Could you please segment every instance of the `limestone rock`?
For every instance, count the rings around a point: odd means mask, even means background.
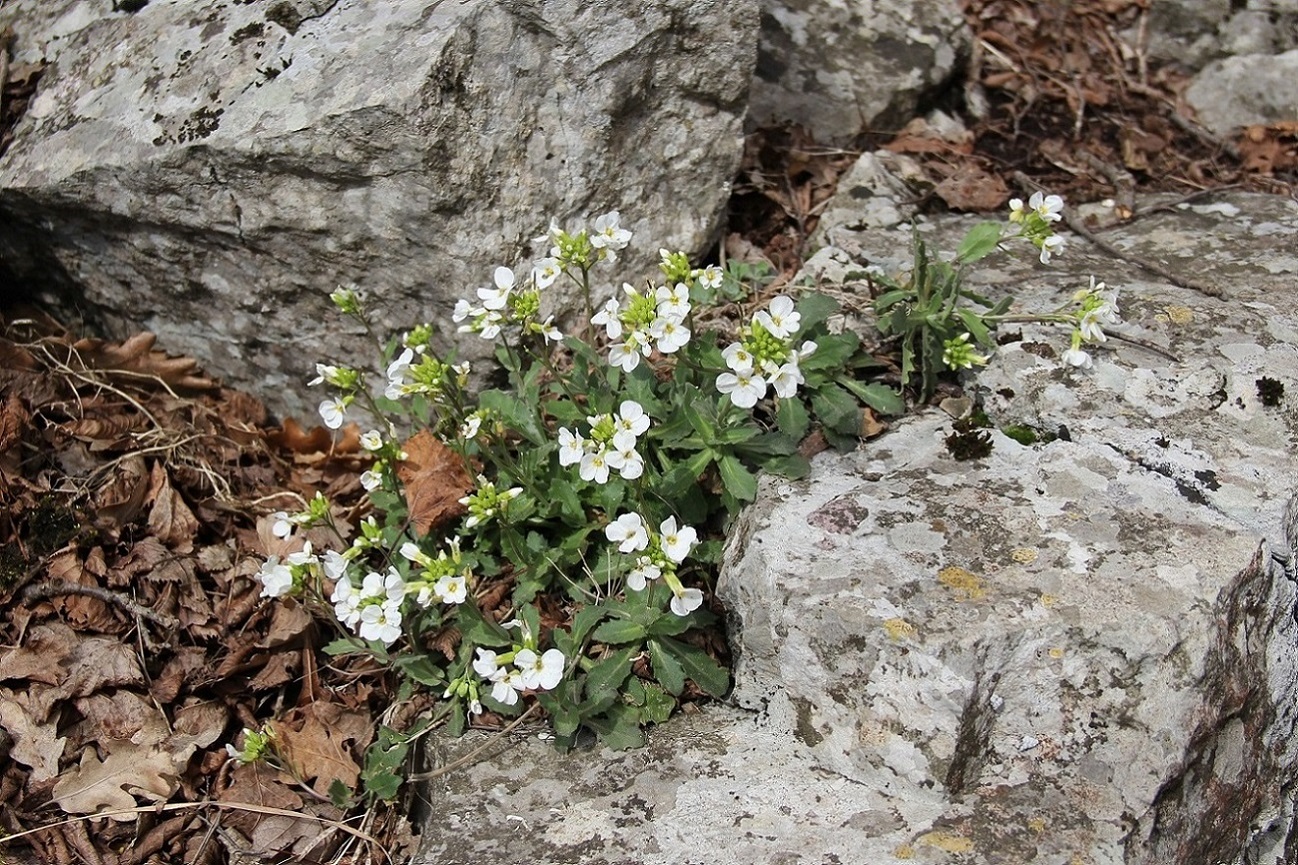
[[[331,311],[326,295],[341,282],[354,281],[383,301],[382,327],[396,329],[432,319],[447,333],[452,299],[488,282],[494,265],[521,263],[552,216],[569,223],[617,208],[642,243],[624,262],[630,275],[650,270],[662,245],[700,252],[714,235],[741,152],[741,127],[755,55],[758,10],[752,2],[650,0],[613,4],[468,0],[239,2],[220,0],[149,4],[132,15],[77,0],[14,0],[0,9],[0,23],[16,30],[15,63],[44,58],[51,63],[0,167],[0,247],[5,263],[22,280],[42,279],[54,269],[85,290],[75,301],[118,332],[144,327],[161,333],[170,349],[198,357],[230,383],[250,388],[284,411],[311,412],[303,385],[316,360],[367,362],[366,341]]]
[[[1143,44],[1148,57],[1157,62],[1174,63],[1190,71],[1198,71],[1212,61],[1235,55],[1272,55],[1298,48],[1298,4],[1291,0],[1245,0],[1239,3],[1228,0],[1178,0],[1178,2],[1155,2],[1150,4],[1143,37],[1138,29],[1125,33],[1124,38],[1132,45]]]
[[[757,71],[752,85],[749,128],[792,121],[807,127],[820,142],[847,143],[863,131],[882,132],[898,129],[911,118],[920,100],[947,82],[960,68],[972,38],[956,3],[945,0],[849,0],[837,4],[808,0],[763,0]]]
[[[1298,121],[1298,95],[1291,84],[1298,79],[1298,48],[1275,56],[1254,54],[1231,57],[1211,63],[1198,74],[1185,93],[1186,99],[1194,108],[1199,119],[1207,128],[1219,133],[1227,133],[1239,127],[1283,121]]]
[[[1093,273],[1122,288],[1123,332],[1172,352],[1175,362],[1134,344],[1110,340],[1089,373],[1063,367],[1057,357],[1061,333],[1025,327],[1021,339],[1002,346],[976,387],[997,426],[988,458],[957,463],[946,450],[949,418],[935,411],[915,415],[852,455],[820,455],[806,481],[763,480],[759,498],[732,533],[717,591],[732,613],[736,708],[716,707],[654,729],[648,749],[622,754],[593,750],[562,758],[525,739],[432,788],[421,862],[756,863],[880,862],[1141,865],[1280,865],[1295,860],[1298,693],[1298,525],[1295,389],[1298,385],[1298,205],[1282,197],[1227,195],[1149,216],[1107,234],[1116,245],[1222,285],[1226,300],[1171,286],[1076,241],[1051,269],[1028,257],[991,256],[975,275],[988,294],[1011,289],[1030,307],[1059,305]],[[853,232],[857,252],[836,251],[836,261],[861,267],[896,231]],[[949,249],[974,220],[945,218],[920,229]],[[1052,441],[1025,446],[998,430],[1015,423],[1059,435]],[[1281,405],[1263,405],[1256,386],[1263,375],[1285,385]],[[445,762],[477,743],[443,743]]]

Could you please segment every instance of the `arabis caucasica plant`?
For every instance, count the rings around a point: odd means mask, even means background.
[[[359,445],[374,461],[361,478],[372,514],[346,539],[323,496],[300,514],[275,514],[270,530],[288,552],[268,559],[259,574],[267,597],[292,598],[332,618],[340,636],[325,651],[368,654],[442,698],[438,717],[459,731],[484,712],[511,717],[537,704],[546,711],[560,746],[570,745],[582,727],[616,748],[641,744],[643,725],[664,720],[687,693],[724,694],[729,677],[693,633],[717,621],[708,601],[725,521],[756,495],[759,469],[799,477],[809,470],[799,446],[814,428],[840,448],[856,445],[867,411],[896,415],[905,408],[901,393],[878,379],[889,369],[862,349],[858,335],[826,326],[838,304],[822,293],[749,295],[740,268],[692,267],[685,254],[661,249],[658,277],[636,284],[617,278],[614,266],[633,236],[614,211],[581,228],[550,224],[534,261],[497,266],[449,310],[450,329],[491,343],[507,384],[471,393],[469,365],[434,350],[434,335],[449,328],[426,323],[383,345],[378,374],[336,363],[320,363],[311,384],[329,388],[319,413],[327,428],[365,421]],[[967,238],[953,264],[930,261],[920,243],[912,279],[877,300],[884,332],[902,338],[907,383],[921,358],[926,393],[940,368],[968,369],[987,362],[989,328],[1006,317],[1007,303],[991,304],[960,288],[960,267],[989,253],[1003,234],[980,226]],[[1063,203],[1038,197],[1011,210],[1011,224],[1047,258],[1060,250],[1051,228]],[[1101,326],[1116,319],[1116,305],[1101,284],[1077,299],[1074,351],[1104,338]],[[384,730],[364,776],[374,795],[388,796],[403,734]],[[337,308],[375,336],[364,296],[356,287],[342,287],[331,295]],[[580,297],[585,311],[569,324],[556,318],[552,297],[562,286]],[[741,310],[739,318],[699,314],[720,302]],[[977,314],[958,304],[966,297],[991,309]]]

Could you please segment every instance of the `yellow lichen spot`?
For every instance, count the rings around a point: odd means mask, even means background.
[[[967,837],[954,833],[942,831],[934,831],[925,834],[918,839],[920,843],[951,853],[967,853],[974,851],[974,842]]]
[[[1056,595],[1045,593],[1041,595],[1040,600],[1043,606],[1050,608],[1057,604],[1059,599]]]
[[[1011,551],[1011,558],[1013,562],[1020,564],[1029,564],[1035,562],[1038,557],[1038,551],[1032,548],[1017,548]]]
[[[1076,853],[1071,857],[1069,865],[1087,865],[1086,860],[1084,860],[1081,854]]]
[[[1063,648],[1057,647],[1051,647],[1048,652],[1049,656],[1053,659],[1062,659],[1065,653]]]
[[[894,858],[901,860],[911,860],[914,856],[914,850],[912,846],[908,844],[902,844],[893,851]]]
[[[883,621],[883,627],[893,641],[899,641],[906,638],[913,637],[916,633],[916,628],[904,619],[899,617],[895,617]]]
[[[1033,832],[1038,834],[1044,832],[1048,825],[1047,821],[1043,818],[1037,817],[1027,820],[1027,827]]]
[[[1194,315],[1193,310],[1185,306],[1173,305],[1169,305],[1164,308],[1168,320],[1172,323],[1178,325],[1186,325],[1190,323],[1194,320]]]
[[[983,598],[986,594],[981,578],[966,569],[954,566],[949,566],[939,571],[938,578],[940,582],[956,592],[957,596],[964,599],[975,600]]]

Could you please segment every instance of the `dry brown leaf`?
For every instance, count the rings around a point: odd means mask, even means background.
[[[350,788],[355,787],[360,768],[352,754],[353,749],[360,750],[367,746],[373,734],[373,728],[368,712],[349,711],[336,703],[309,703],[292,712],[281,721],[274,722],[273,727],[286,761],[319,793],[326,795],[333,780],[337,779]]]
[[[0,409],[0,452],[6,452],[16,447],[30,426],[30,415],[21,398],[16,391],[10,391]]]
[[[40,710],[39,718],[44,719],[56,703],[71,698],[88,695],[104,688],[126,686],[143,686],[145,681],[135,649],[114,638],[87,636],[78,641],[70,657],[66,659],[67,672],[55,686],[34,694],[33,706]]]
[[[165,718],[154,703],[134,691],[122,689],[111,692],[102,692],[75,699],[72,703],[84,718],[69,734],[75,746],[80,743],[92,743],[105,740],[123,740],[138,744],[151,744],[164,739],[168,732]]]
[[[978,212],[996,210],[1006,203],[1010,196],[1010,191],[999,175],[990,174],[973,165],[964,165],[956,170],[953,174],[937,184],[934,191],[953,210]]]
[[[87,367],[110,372],[116,370],[143,375],[154,376],[174,388],[193,390],[214,390],[220,385],[200,373],[197,360],[185,357],[170,357],[164,352],[152,349],[157,339],[153,333],[141,332],[121,342],[109,342],[101,339],[89,338],[79,340],[71,346],[80,356]]]
[[[93,814],[102,811],[128,809],[137,807],[136,794],[152,801],[163,801],[173,793],[178,785],[177,774],[172,756],[154,745],[146,746],[121,741],[110,744],[112,749],[106,759],[100,761],[95,746],[87,747],[83,752],[78,766],[63,773],[52,789],[52,799],[65,812],[71,814]],[[109,814],[111,819],[118,821],[134,821],[136,814]]]
[[[298,639],[306,632],[313,622],[311,614],[301,605],[289,598],[274,605],[270,627],[268,633],[257,645],[264,648],[273,648],[285,645]]]
[[[184,553],[192,552],[194,540],[200,526],[193,513],[180,495],[172,486],[167,472],[158,462],[153,465],[150,494],[153,504],[147,523],[149,531],[162,542],[176,551]]]
[[[65,748],[66,738],[58,736],[57,724],[44,721],[45,713],[31,706],[29,692],[0,689],[0,726],[14,739],[8,756],[15,761],[32,769],[30,782],[37,783],[54,778],[59,774],[59,762]]]
[[[107,530],[114,530],[133,523],[142,511],[149,488],[149,470],[143,458],[133,454],[119,462],[110,478],[95,493],[94,502],[95,522],[97,527]]]
[[[463,515],[468,509],[458,501],[473,490],[473,481],[466,470],[462,458],[427,430],[421,430],[402,446],[408,457],[398,465],[398,475],[404,488],[410,519],[418,535],[428,534],[432,528]]]
[[[34,626],[28,633],[22,646],[0,650],[0,680],[20,680],[37,682],[53,686],[57,684],[64,675],[63,666],[76,650],[80,639],[70,627],[57,620]]]

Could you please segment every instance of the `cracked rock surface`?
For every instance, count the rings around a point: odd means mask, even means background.
[[[974,274],[984,292],[1013,291],[1030,307],[1059,306],[1093,275],[1121,288],[1122,332],[1162,348],[1178,359],[1110,339],[1089,373],[1064,367],[1057,358],[1067,334],[1029,327],[1002,348],[974,385],[996,427],[989,457],[958,463],[945,449],[951,418],[935,410],[914,415],[851,455],[821,454],[803,482],[769,478],[731,536],[718,592],[730,610],[737,664],[731,704],[670,721],[638,752],[587,751],[559,757],[536,739],[516,739],[489,759],[431,788],[422,862],[749,863],[1071,863],[1280,865],[1298,856],[1294,816],[1298,707],[1298,574],[1294,568],[1298,362],[1298,204],[1283,198],[1226,194],[1164,209],[1103,233],[1110,242],[1222,288],[1222,299],[1175,287],[1076,239],[1054,267],[998,253]],[[874,217],[825,231],[835,242],[809,263],[810,275],[848,277],[873,265],[895,269],[909,236],[873,209]],[[941,248],[951,248],[973,220],[946,218],[919,226]],[[1014,424],[1060,436],[1026,446],[999,431]],[[1256,384],[1265,375],[1287,388],[1279,405],[1264,405]],[[446,761],[474,745],[471,740],[439,744]]]
[[[0,9],[0,23],[15,30],[14,62],[49,62],[0,168],[0,251],[20,282],[60,280],[80,287],[75,304],[123,335],[143,327],[164,334],[170,350],[200,358],[227,382],[264,395],[275,410],[315,414],[303,384],[316,363],[368,358],[373,350],[332,311],[327,294],[341,282],[355,282],[382,300],[381,329],[397,331],[428,320],[447,331],[454,300],[489,282],[492,268],[547,253],[529,246],[554,217],[568,224],[618,208],[640,241],[617,274],[625,278],[654,269],[659,245],[700,253],[712,240],[742,151],[742,120],[756,56],[757,2],[650,0],[612,4],[518,0],[341,0],[152,2],[133,14],[113,12],[108,0],[13,0]]]

